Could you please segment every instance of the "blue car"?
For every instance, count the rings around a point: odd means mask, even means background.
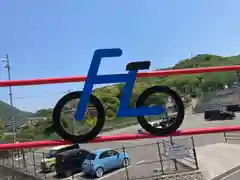
[[[99,150],[94,151],[90,154],[89,154],[83,163],[82,168],[84,175],[90,176],[102,177],[104,174],[105,173],[115,169],[118,169],[129,165],[129,158],[127,153],[121,153],[117,151],[110,149],[101,149]]]

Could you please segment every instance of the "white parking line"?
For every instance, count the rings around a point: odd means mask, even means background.
[[[35,171],[37,172],[35,173],[39,173],[43,170],[39,169]]]
[[[142,160],[136,163],[136,165],[138,165],[146,161]]]
[[[62,180],[77,180],[75,179],[79,177],[84,174],[81,172],[80,173],[74,174],[72,178],[72,176],[61,179]]]
[[[56,176],[56,172],[50,172],[46,174],[46,177],[51,177]]]
[[[123,171],[125,171],[125,168],[121,168],[123,169],[120,169],[105,175],[103,177],[96,179],[99,180],[104,180],[102,179],[107,178],[111,177],[111,176]],[[129,166],[126,168],[130,168],[133,166]]]

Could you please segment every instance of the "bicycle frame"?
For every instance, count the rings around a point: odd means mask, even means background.
[[[117,114],[117,117],[132,117],[148,115],[158,115],[165,112],[165,107],[161,106],[144,107],[138,108],[130,108],[128,107],[134,86],[138,70],[132,70],[125,74],[119,74],[101,75],[97,75],[98,70],[100,65],[101,59],[105,57],[120,57],[122,54],[122,50],[118,48],[114,49],[99,49],[95,51],[92,60],[87,76],[84,86],[82,95],[76,110],[76,120],[83,120],[88,103],[94,84],[117,83],[125,83],[120,99],[120,103]]]

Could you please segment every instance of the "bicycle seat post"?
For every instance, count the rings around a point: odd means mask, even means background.
[[[86,80],[84,86],[82,96],[80,99],[78,106],[77,105],[76,118],[77,120],[81,120],[84,118],[85,112],[87,108],[88,103],[93,87],[96,82],[95,80],[96,80],[98,76],[97,73],[98,72],[101,60],[104,57],[117,57],[122,55],[122,53],[121,49],[99,49],[95,51],[89,68]]]

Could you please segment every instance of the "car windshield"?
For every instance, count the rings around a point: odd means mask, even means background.
[[[88,155],[86,159],[89,160],[95,160],[96,156],[96,154],[92,153]]]
[[[46,156],[46,158],[51,158],[56,156],[57,152],[56,150],[51,150],[51,152],[50,150]]]
[[[210,105],[210,106],[205,109],[207,110],[219,110],[223,107],[221,105],[215,104],[214,105]]]

